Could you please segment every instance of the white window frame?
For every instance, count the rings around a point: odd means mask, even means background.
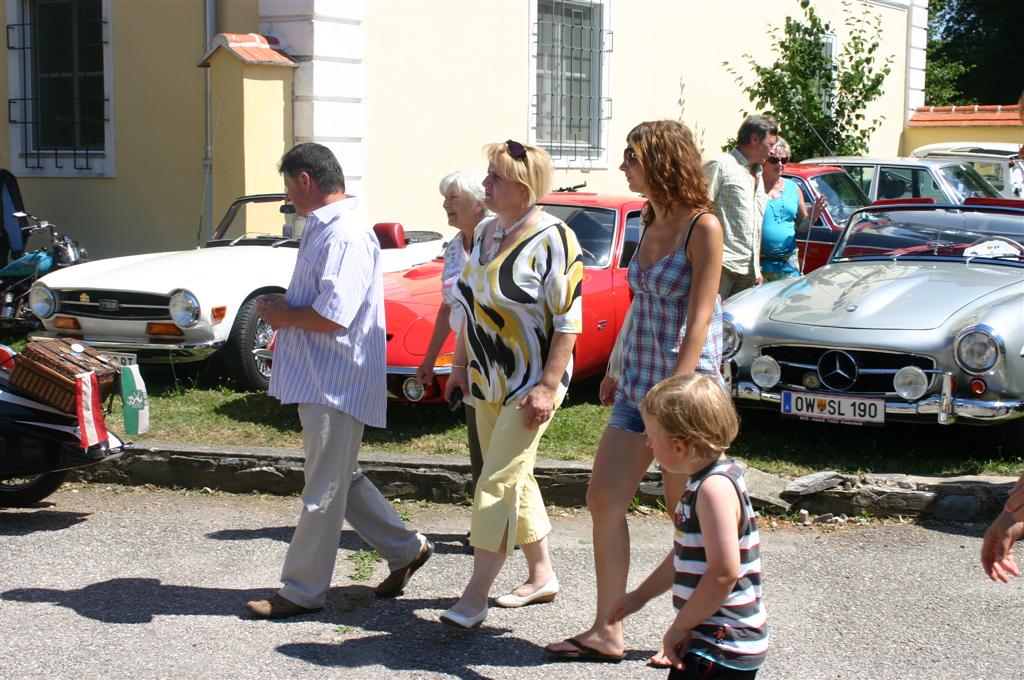
[[[598,136],[600,153],[591,158],[576,158],[549,151],[555,167],[561,169],[609,169],[609,130],[612,117],[612,55],[613,51],[612,12],[612,0],[584,0],[586,4],[599,5],[601,9],[602,54],[600,80],[600,114],[598,122],[599,128]],[[529,18],[531,31],[529,72],[529,144],[547,147],[538,141],[538,91],[537,87],[539,39],[538,30],[539,13],[537,0],[531,0],[529,4],[530,12]]]
[[[9,123],[10,157],[7,167],[18,177],[115,177],[114,112],[114,88],[112,31],[112,0],[100,0],[103,23],[103,77],[105,98],[104,119],[104,147],[102,151],[90,151],[88,155],[90,168],[75,167],[74,156],[72,150],[64,151],[43,150],[37,154],[35,149],[24,148],[25,142],[20,123]],[[23,60],[28,58],[24,49],[7,49],[7,40],[14,41],[20,40],[24,34],[9,32],[3,47],[7,61],[8,79],[8,107],[17,106],[11,100],[24,99],[30,95],[25,91],[27,83],[22,80]],[[27,8],[32,0],[4,0],[5,16],[5,25],[20,24],[28,21]],[[43,167],[34,167],[38,157]],[[9,121],[12,112],[7,110]]]

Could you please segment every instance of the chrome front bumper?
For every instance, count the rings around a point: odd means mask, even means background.
[[[211,341],[196,343],[155,343],[124,340],[103,340],[77,339],[83,344],[98,350],[108,350],[114,352],[135,353],[141,363],[164,363],[197,361],[207,358],[215,353],[224,345],[226,341]],[[61,336],[55,333],[44,332],[30,334],[29,341],[51,339]]]
[[[978,423],[998,423],[1024,417],[1024,400],[1006,401],[990,401],[953,397],[952,392],[952,382],[946,374],[943,378],[942,393],[913,402],[885,400],[885,414],[899,420],[919,421],[924,417],[934,417],[939,424],[951,424],[960,418]],[[781,404],[781,392],[766,391],[750,381],[738,381],[733,384],[732,391],[733,396],[741,404],[745,401],[755,401],[774,404]]]

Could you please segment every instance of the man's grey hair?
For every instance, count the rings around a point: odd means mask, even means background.
[[[466,168],[458,170],[446,176],[440,181],[439,188],[441,194],[446,195],[449,189],[454,186],[460,193],[469,195],[475,202],[484,202],[484,188],[482,183],[486,175],[482,170]]]
[[[741,125],[737,134],[737,146],[743,146],[753,141],[755,137],[759,140],[767,136],[778,134],[778,125],[776,121],[770,117],[756,114],[747,117]]]

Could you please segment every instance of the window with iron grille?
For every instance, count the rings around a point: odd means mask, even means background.
[[[546,149],[559,165],[586,165],[592,162],[606,160],[606,121],[610,117],[611,101],[606,97],[608,61],[612,34],[605,29],[608,0],[537,0],[535,36],[536,40],[534,113],[535,142]]]
[[[8,16],[16,20],[7,26],[7,41],[10,95],[8,103],[8,116],[11,127],[12,166],[30,175],[112,175],[113,163],[109,95],[112,79],[105,65],[110,63],[107,23],[111,0],[7,0]]]

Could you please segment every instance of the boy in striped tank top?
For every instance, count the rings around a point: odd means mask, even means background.
[[[669,680],[700,679],[753,679],[765,658],[768,640],[765,610],[762,601],[759,537],[754,514],[740,466],[724,454],[737,434],[739,425],[734,405],[716,381],[704,374],[691,373],[663,379],[641,400],[640,409],[654,456],[664,470],[690,475],[690,480],[674,514],[674,547],[638,588],[624,595],[614,608],[609,621],[614,623],[642,608],[648,601],[671,589],[676,614],[663,639],[663,652],[672,665]]]

